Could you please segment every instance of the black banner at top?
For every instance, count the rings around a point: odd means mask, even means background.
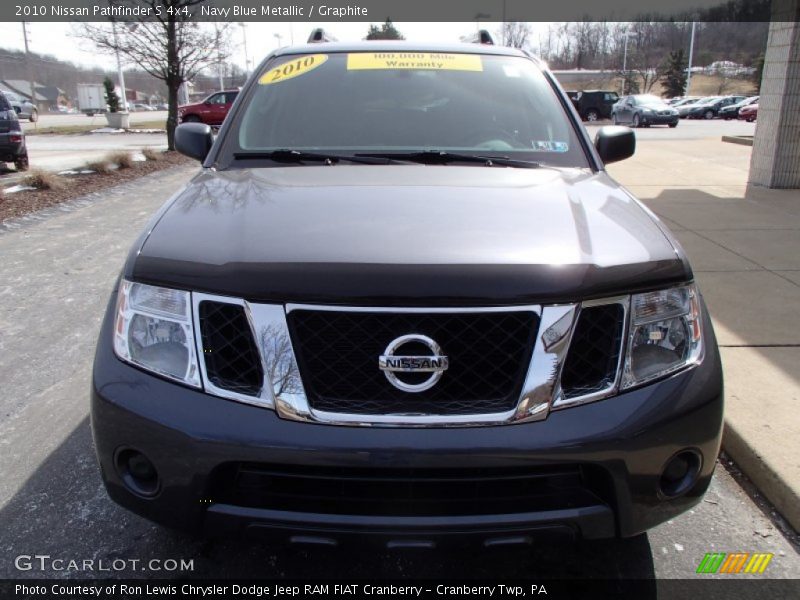
[[[771,13],[771,0],[347,0],[3,0],[0,4],[0,21],[56,22],[61,21],[152,20],[172,18],[189,21],[270,22],[282,21],[291,22],[381,22],[388,19],[398,22],[478,22],[520,21],[527,22],[585,21],[769,21]],[[798,0],[773,0],[781,13],[780,20],[796,20]]]

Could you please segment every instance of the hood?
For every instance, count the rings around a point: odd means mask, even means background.
[[[447,166],[403,165],[382,166],[340,165],[201,172],[165,209],[125,273],[136,280],[260,300],[345,303],[396,302],[410,304],[440,301],[472,303],[525,302],[599,295],[688,279],[691,275],[660,223],[605,174],[576,169],[523,169]]]

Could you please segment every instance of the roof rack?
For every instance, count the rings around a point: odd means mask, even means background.
[[[472,43],[488,45],[495,45],[494,39],[488,30],[482,29],[473,35],[469,36],[464,36],[461,40],[467,43]]]
[[[308,44],[315,43],[334,42],[338,41],[336,38],[326,33],[323,28],[315,28],[311,33],[307,41]]]

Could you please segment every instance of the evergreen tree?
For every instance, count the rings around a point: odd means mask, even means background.
[[[763,53],[757,57],[753,64],[755,70],[752,76],[752,80],[754,85],[754,90],[756,94],[760,93],[760,89],[763,75],[765,57]]]
[[[103,83],[105,90],[105,97],[109,108],[109,112],[114,113],[118,112],[120,108],[120,100],[118,95],[115,90],[114,84],[110,78],[106,77]]]
[[[390,19],[388,19],[379,27],[375,25],[370,25],[366,39],[369,40],[405,40],[404,36],[397,30]]]
[[[687,78],[686,68],[687,66],[683,50],[679,49],[671,52],[667,58],[663,80],[664,94],[668,97],[677,97],[685,95]]]

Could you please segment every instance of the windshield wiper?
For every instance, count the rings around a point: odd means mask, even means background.
[[[315,153],[290,149],[280,149],[276,150],[263,152],[258,151],[252,152],[240,152],[233,154],[235,160],[260,159],[265,159],[277,162],[290,163],[317,162],[322,162],[328,165],[333,165],[341,161],[345,161],[362,164],[374,164],[379,165],[393,162],[390,157],[373,157],[346,155],[342,155],[327,153]]]
[[[360,153],[354,156],[359,157],[386,158],[404,160],[426,164],[445,164],[455,162],[462,162],[481,163],[487,166],[499,166],[519,168],[536,168],[540,166],[538,162],[515,159],[505,156],[493,156],[453,153],[445,151],[432,150],[404,153],[396,152],[376,153]]]

